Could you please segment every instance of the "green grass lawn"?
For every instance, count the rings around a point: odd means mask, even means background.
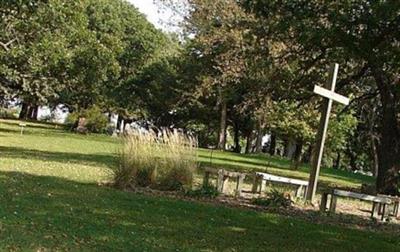
[[[20,135],[17,121],[0,120],[0,251],[44,251],[48,250],[119,251],[322,251],[400,251],[400,238],[394,234],[370,232],[336,226],[309,223],[299,219],[280,215],[166,198],[136,194],[98,185],[100,182],[109,181],[116,162],[115,153],[120,144],[118,139],[99,135],[82,136],[69,133],[52,125],[28,123],[24,135]],[[248,156],[226,153],[214,152],[212,163],[216,165],[223,165],[233,169],[264,170],[279,174],[302,178],[307,178],[307,167],[303,167],[298,171],[289,171],[287,161],[259,156]],[[356,186],[363,182],[372,182],[369,177],[357,176],[329,169],[324,169],[321,178],[326,183],[333,183],[345,186]],[[210,152],[200,149],[199,154],[204,166],[209,163]]]

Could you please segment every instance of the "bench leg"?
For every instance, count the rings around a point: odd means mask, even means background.
[[[260,193],[261,191],[261,187],[262,179],[260,179],[260,176],[256,175],[255,174],[253,182],[252,193]]]
[[[236,191],[236,195],[237,197],[241,197],[242,188],[244,177],[242,176],[238,176],[237,180]]]
[[[218,170],[217,186],[217,188],[218,192],[223,193],[224,185],[224,175],[223,170]]]
[[[388,205],[386,204],[382,204],[382,210],[381,221],[386,221],[389,216]]]
[[[331,213],[335,213],[336,209],[337,202],[337,198],[336,196],[332,194],[331,197],[330,207],[329,212]]]
[[[377,218],[375,217],[379,216],[379,203],[375,203],[374,201],[371,214],[371,218]]]
[[[320,206],[320,210],[321,212],[325,212],[327,208],[328,193],[323,193],[322,196]]]
[[[203,180],[203,187],[208,187],[209,185],[209,178],[210,174],[209,172],[205,172]]]
[[[260,195],[263,191],[264,193],[266,188],[266,183],[268,183],[264,180],[261,180],[260,187]]]
[[[300,198],[301,197],[301,193],[303,189],[303,186],[299,186],[296,191],[296,198]]]
[[[399,206],[400,202],[396,202],[394,206],[394,209],[393,213],[395,218],[398,218],[399,216]]]
[[[382,215],[382,209],[383,205],[380,203],[378,203],[378,214],[381,215]]]
[[[304,187],[303,198],[306,199],[307,195],[308,186],[306,186]]]

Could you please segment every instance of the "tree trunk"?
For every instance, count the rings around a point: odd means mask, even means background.
[[[269,153],[272,156],[274,156],[276,151],[276,135],[273,133],[272,132],[270,140]]]
[[[264,135],[263,123],[260,121],[257,126],[257,136],[255,146],[254,152],[257,153],[261,153],[262,149],[262,139]]]
[[[292,138],[288,139],[290,140],[285,141],[285,151],[284,156],[290,159],[293,159],[295,154],[296,148],[296,141]]]
[[[237,153],[240,153],[241,151],[240,140],[239,123],[236,121],[234,121],[234,149],[233,151]]]
[[[124,117],[120,114],[118,114],[117,124],[116,128],[119,132],[119,134],[123,134],[124,132],[125,123],[124,122]]]
[[[310,164],[313,164],[315,161],[318,152],[316,148],[316,144],[314,143],[313,142],[310,146],[309,153],[310,153],[309,160]]]
[[[337,158],[335,160],[333,167],[334,169],[338,169],[340,168],[341,154],[339,151],[337,154]]]
[[[218,149],[223,150],[225,150],[226,144],[226,137],[227,119],[227,105],[225,99],[222,97],[220,97],[220,104],[221,108],[220,113],[220,128],[218,142]]]
[[[19,119],[22,120],[26,120],[28,117],[28,113],[30,109],[30,107],[28,103],[23,102],[21,106],[21,110],[19,115]]]
[[[283,142],[283,156],[286,157],[287,157],[288,149],[289,141],[286,139],[284,139]],[[279,150],[278,151],[279,153]]]
[[[379,147],[378,148],[378,165],[377,188],[378,192],[391,195],[399,194],[399,181],[400,159],[400,132],[396,115],[396,105],[395,86],[390,84],[389,78],[386,78],[385,73],[380,69],[373,69],[373,74],[379,90],[382,106],[382,124],[379,129],[381,138]]]
[[[292,168],[296,170],[297,170],[301,162],[302,151],[303,147],[303,143],[302,141],[298,141],[296,145],[296,148],[293,156],[292,163]]]
[[[32,116],[34,112],[35,107],[33,106],[35,105],[30,105],[28,109],[28,111],[26,117],[28,119],[32,119]]]
[[[38,120],[39,105],[38,107],[38,105],[34,105],[30,108],[32,108],[32,110],[30,114],[30,116],[29,114],[31,120]]]
[[[372,161],[372,165],[371,169],[374,177],[377,177],[378,175],[379,164],[378,153],[376,140],[373,136],[371,139],[371,151]]]
[[[351,150],[348,150],[347,154],[350,160],[349,161],[351,170],[353,171],[357,170],[356,158],[354,154]]]
[[[310,163],[312,157],[313,149],[313,144],[310,144],[304,154],[303,157],[302,161],[305,163]]]
[[[245,153],[247,154],[251,153],[252,147],[252,141],[253,139],[252,132],[251,130],[247,136],[246,143]]]

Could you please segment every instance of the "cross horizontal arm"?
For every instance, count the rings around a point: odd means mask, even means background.
[[[349,104],[349,98],[346,97],[336,93],[330,90],[323,88],[319,86],[314,86],[314,93],[318,94],[326,98],[331,99],[342,104],[347,105]]]

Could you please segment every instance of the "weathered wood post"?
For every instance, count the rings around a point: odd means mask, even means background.
[[[26,127],[26,124],[22,123],[19,124],[19,125],[21,128],[20,135],[23,135],[24,127]]]
[[[225,184],[224,171],[223,169],[219,169],[217,175],[218,173],[217,184],[217,190],[221,193],[223,193],[224,185]]]
[[[321,119],[318,131],[316,138],[316,156],[312,160],[309,183],[306,200],[312,202],[314,199],[317,187],[319,173],[322,159],[323,155],[323,150],[325,142],[329,120],[332,104],[334,100],[340,103],[347,105],[349,104],[349,99],[345,97],[335,93],[335,89],[339,65],[335,63],[331,65],[331,68],[329,74],[329,78],[324,88],[317,86],[314,87],[314,93],[321,95],[325,98],[322,105],[321,110]]]

